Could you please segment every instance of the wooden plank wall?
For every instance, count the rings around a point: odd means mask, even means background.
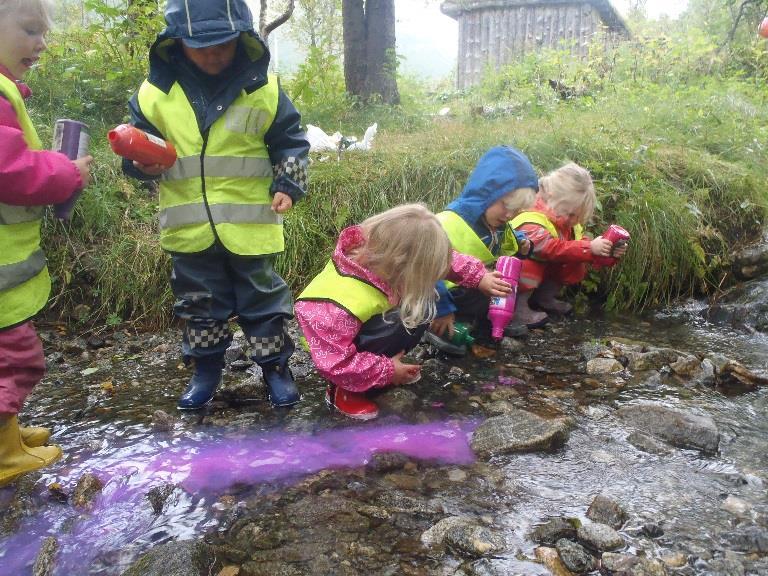
[[[557,48],[567,46],[573,53],[584,55],[592,35],[599,29],[601,21],[598,13],[587,2],[539,6],[535,5],[480,9],[459,15],[459,40],[457,85],[460,90],[479,83],[488,66],[496,70],[519,55],[544,48]]]

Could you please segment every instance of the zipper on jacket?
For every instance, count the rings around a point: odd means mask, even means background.
[[[200,155],[201,187],[203,201],[216,244],[223,246],[217,232],[208,201],[207,194],[205,176],[205,155],[209,133],[209,129],[206,129],[203,133],[203,143]]]

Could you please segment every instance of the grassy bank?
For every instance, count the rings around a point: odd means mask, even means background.
[[[532,102],[517,102],[492,116],[473,115],[474,103],[459,99],[447,103],[456,113],[448,118],[419,118],[404,131],[402,118],[383,117],[373,152],[313,158],[309,196],[286,219],[287,252],[278,259],[278,267],[294,290],[299,291],[329,256],[341,228],[398,203],[420,201],[437,210],[458,194],[478,157],[491,146],[505,142],[524,150],[541,173],[571,159],[592,170],[601,202],[590,230],[597,235],[610,222],[620,223],[632,232],[632,248],[622,266],[593,275],[583,288],[590,296],[607,297],[609,306],[620,309],[640,309],[661,305],[682,294],[711,294],[730,281],[729,266],[734,249],[755,239],[768,213],[765,103],[761,91],[747,81],[702,81],[694,87],[680,88],[626,84],[594,95],[562,102],[554,96]],[[107,149],[104,126],[96,121],[93,127],[97,182],[83,195],[71,225],[46,222],[46,245],[55,282],[52,313],[67,316],[79,304],[87,304],[91,310],[83,315],[90,320],[117,322],[122,319],[160,325],[169,322],[172,297],[168,289],[169,265],[158,246],[152,195],[120,175],[117,159]],[[354,132],[360,134],[368,123],[365,117]],[[310,109],[303,120],[314,124]],[[51,118],[37,118],[48,126]],[[434,111],[445,103],[434,101]]]

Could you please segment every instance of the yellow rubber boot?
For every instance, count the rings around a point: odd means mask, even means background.
[[[36,447],[32,448],[24,445],[21,438],[17,417],[15,416],[0,420],[0,487],[8,484],[22,474],[39,469],[59,459],[62,455],[62,451],[58,446]]]
[[[31,448],[43,446],[48,442],[51,434],[51,429],[40,427],[29,427],[19,426],[22,441],[24,445]]]

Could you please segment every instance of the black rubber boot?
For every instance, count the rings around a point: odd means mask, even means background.
[[[197,358],[194,359],[195,367],[195,372],[181,397],[178,402],[177,407],[182,410],[193,410],[201,408],[211,401],[218,386],[221,381],[224,358],[223,354],[216,354],[216,355]]]
[[[276,364],[262,365],[263,377],[267,386],[269,399],[272,405],[276,407],[285,407],[293,405],[299,402],[301,398],[290,369],[286,365]]]

